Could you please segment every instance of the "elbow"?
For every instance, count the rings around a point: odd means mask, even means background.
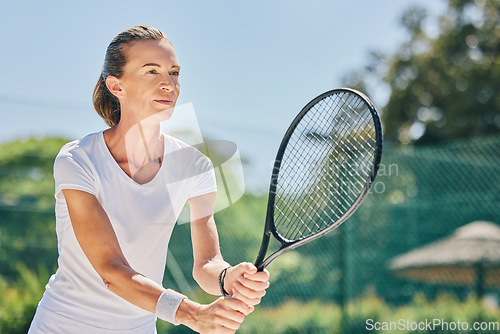
[[[213,261],[204,261],[196,262],[195,260],[195,264],[193,267],[192,274],[194,279],[200,288],[206,292],[213,295],[220,295],[220,290],[218,284],[218,280],[213,281],[215,280],[213,275],[214,269],[211,265]]]
[[[102,275],[101,274],[99,275],[102,281],[108,290],[111,290],[112,282],[113,281],[109,279],[108,276]]]
[[[107,268],[102,270],[98,271],[98,273],[102,281],[108,290],[114,292],[118,274],[117,271],[110,268]]]
[[[127,272],[132,269],[128,267],[123,263],[119,262],[117,263],[112,263],[101,267],[96,269],[97,272],[107,289],[115,293],[117,293],[119,289],[120,283],[121,282],[128,277],[130,273]]]
[[[207,268],[202,264],[195,265],[193,267],[192,275],[194,279],[200,288],[206,292],[212,294],[210,287],[210,279],[208,275],[207,274]]]
[[[192,274],[193,278],[199,286],[201,286],[202,278],[202,273],[203,269],[198,266],[194,265],[196,266],[193,266]]]
[[[207,293],[212,295],[216,295],[218,294],[218,290],[214,290],[209,283],[206,274],[203,273],[202,270],[193,269],[193,277],[196,282],[201,289]]]

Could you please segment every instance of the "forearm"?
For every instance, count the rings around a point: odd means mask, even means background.
[[[107,288],[118,296],[143,309],[150,312],[155,313],[156,304],[160,295],[166,290],[159,284],[135,271],[125,264],[118,264],[99,270],[98,272]]]
[[[213,258],[197,261],[193,269],[193,276],[200,287],[205,291],[213,295],[220,295],[219,276],[223,269],[230,267],[229,263],[223,260],[222,256],[218,255]],[[230,291],[226,285],[226,291]]]
[[[181,301],[177,309],[171,311],[168,309],[171,305],[172,301],[162,300],[168,304],[163,306],[163,311],[157,312],[160,308],[157,307],[163,302],[158,298],[167,290],[165,288],[148,278],[136,272],[126,265],[106,271],[106,277],[102,278],[107,287],[114,293],[135,305],[140,307],[149,312],[157,313],[158,317],[176,324],[182,324],[194,329],[199,327],[200,310],[201,305],[186,298]],[[167,300],[172,297],[168,296]]]

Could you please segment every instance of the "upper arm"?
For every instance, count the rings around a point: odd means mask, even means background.
[[[122,252],[117,238],[108,216],[95,196],[87,192],[70,189],[63,189],[62,191],[65,197],[73,229],[78,242],[86,256],[98,274],[105,280],[107,270],[117,265],[121,266],[124,265],[129,266]]]

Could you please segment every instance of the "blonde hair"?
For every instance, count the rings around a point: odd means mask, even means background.
[[[99,78],[93,93],[93,101],[94,107],[97,112],[104,120],[108,126],[112,127],[118,124],[121,117],[120,104],[118,100],[107,88],[105,81],[108,76],[113,76],[119,78],[123,75],[123,70],[127,60],[124,46],[135,41],[146,40],[161,40],[167,37],[159,30],[153,27],[140,25],[129,29],[118,34],[112,41],[107,48],[103,67]]]

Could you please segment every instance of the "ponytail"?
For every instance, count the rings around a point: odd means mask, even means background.
[[[113,95],[109,91],[104,80],[103,75],[100,75],[97,83],[94,89],[93,96],[93,103],[94,107],[97,112],[104,120],[108,126],[113,127],[119,123],[121,115],[120,106],[118,99]]]

